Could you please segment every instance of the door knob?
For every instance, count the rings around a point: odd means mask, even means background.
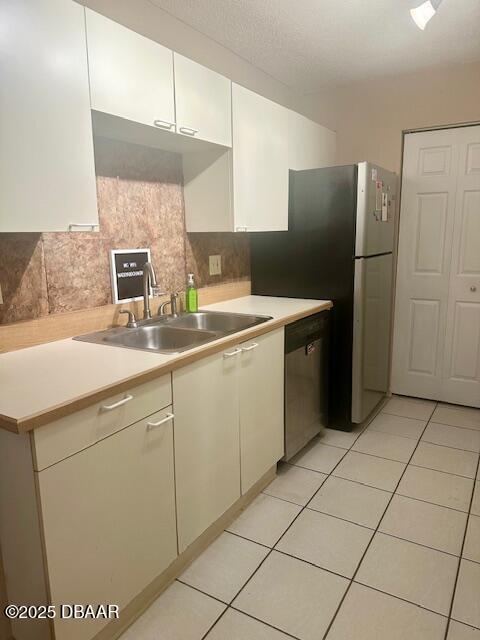
[[[470,287],[470,291],[472,292],[476,292],[477,288],[475,285],[473,285]]]

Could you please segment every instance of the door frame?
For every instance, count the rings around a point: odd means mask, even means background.
[[[398,253],[400,233],[399,234],[400,224],[401,209],[403,190],[404,152],[406,135],[414,133],[426,132],[480,126],[480,120],[465,122],[403,129],[401,132],[401,147],[400,166],[398,190],[398,195],[396,203],[396,219],[394,233],[393,256],[394,254],[393,269],[393,301],[391,313],[390,361],[389,366],[389,371],[388,390],[387,396],[391,397],[393,395],[391,387],[392,380],[393,358],[393,348],[395,325],[395,317],[397,289]]]

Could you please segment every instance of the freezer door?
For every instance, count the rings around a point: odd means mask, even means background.
[[[362,423],[388,391],[390,342],[392,322],[392,276],[393,256],[389,254],[383,256],[355,259],[354,320],[352,372],[352,423]]]
[[[376,255],[393,251],[393,244],[396,200],[397,178],[396,174],[388,171],[370,163],[364,162],[358,164],[357,201],[355,252],[356,257]]]

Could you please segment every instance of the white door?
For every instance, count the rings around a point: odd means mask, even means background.
[[[234,83],[232,88],[233,156],[233,194],[235,231],[275,231],[288,230],[288,109]]]
[[[177,133],[229,147],[232,145],[231,109],[231,80],[179,54],[174,53],[175,100],[177,129]]]
[[[86,9],[88,53],[92,109],[150,126],[155,126],[175,132],[174,88],[173,71],[173,55],[172,51],[93,11]]]
[[[16,0],[0,4],[0,232],[38,232],[95,229],[98,219],[91,114],[89,94],[84,9],[76,3],[62,0]]]
[[[459,157],[453,238],[452,259],[447,316],[442,400],[449,402],[480,407],[480,127],[469,127],[457,130]]]
[[[284,332],[283,328],[241,344],[239,393],[240,399],[241,490],[243,495],[274,465],[284,456]]]
[[[479,304],[480,202],[479,189],[480,163],[480,126],[408,134],[405,139],[398,261],[392,376],[392,391],[396,393],[479,406],[480,402],[480,353]]]

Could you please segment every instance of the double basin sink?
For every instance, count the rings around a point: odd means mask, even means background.
[[[209,342],[260,324],[273,318],[266,316],[208,311],[201,311],[194,313],[183,313],[176,316],[159,316],[150,320],[139,321],[136,328],[121,327],[78,336],[73,339],[92,343],[109,345],[140,350],[153,351],[169,354],[182,352]]]

